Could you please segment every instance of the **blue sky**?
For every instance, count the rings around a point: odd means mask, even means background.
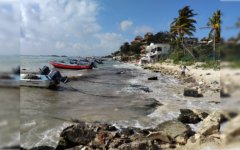
[[[199,29],[198,27],[206,26],[209,17],[220,8],[223,14],[222,19],[223,21],[222,36],[226,38],[236,36],[239,29],[227,30],[223,26],[230,26],[234,25],[240,15],[236,13],[239,8],[240,2],[225,2],[217,0],[167,0],[152,0],[148,1],[144,0],[73,0],[20,0],[22,1],[12,0],[13,6],[0,3],[0,9],[1,13],[0,18],[3,22],[9,15],[18,16],[20,10],[20,19],[17,17],[15,23],[19,25],[20,31],[20,53],[23,55],[50,55],[55,54],[59,55],[78,56],[107,55],[119,49],[120,45],[126,42],[130,42],[138,35],[143,36],[148,31],[154,34],[160,31],[169,31],[170,25],[174,17],[178,17],[178,10],[186,6],[190,6],[194,13],[198,14],[193,18],[198,22],[195,25],[197,30],[194,36],[200,39],[208,35],[210,29]],[[13,11],[13,9],[18,9],[15,4],[20,5],[20,9]],[[4,27],[0,28],[0,33],[5,31]]]

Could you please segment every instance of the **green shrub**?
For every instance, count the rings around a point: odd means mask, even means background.
[[[199,58],[198,60],[199,62],[203,62],[207,61],[207,58]]]
[[[184,56],[181,60],[182,61],[193,61],[195,59],[190,55],[186,55],[188,56]]]
[[[179,60],[175,59],[173,62],[173,64],[179,64]]]
[[[139,59],[140,58],[140,54],[135,54],[134,58],[135,56],[135,59]]]
[[[182,51],[176,51],[172,53],[169,58],[175,61],[180,61],[183,57],[184,56]]]
[[[205,61],[202,65],[198,65],[194,67],[197,68],[202,68],[200,67],[205,68],[211,68],[215,70],[220,70],[220,61]]]

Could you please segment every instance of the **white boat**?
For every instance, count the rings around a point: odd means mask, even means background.
[[[0,77],[0,87],[19,87],[19,80],[20,76],[19,75],[11,74],[1,74]]]
[[[68,83],[66,75],[65,77],[62,77],[59,71],[53,70],[47,75],[43,75],[31,74],[21,74],[20,77],[20,86],[26,86],[39,87],[50,88],[50,87],[58,85],[61,82],[66,83],[67,81]]]
[[[20,77],[20,86],[27,86],[42,87],[48,88],[49,87],[54,86],[56,85],[54,80],[52,80],[48,75],[44,75],[28,74],[21,74]]]

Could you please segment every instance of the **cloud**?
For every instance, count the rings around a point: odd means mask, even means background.
[[[61,49],[59,48],[64,48],[64,43],[60,42],[57,42],[55,46],[56,48]]]
[[[121,34],[111,33],[106,33],[102,34],[95,34],[92,36],[100,40],[100,43],[93,44],[89,44],[77,43],[72,46],[75,52],[78,53],[79,51],[83,51],[87,53],[89,55],[87,56],[92,56],[94,53],[94,56],[97,56],[108,55],[118,50],[121,45],[125,42],[129,42],[129,40],[124,38]]]
[[[133,24],[133,22],[126,20],[124,22],[123,20],[120,24],[120,27],[122,31],[126,31],[128,28],[129,27]]]
[[[133,34],[137,34],[135,35],[149,32],[151,32],[153,31],[153,28],[150,27],[143,25],[145,26],[140,27],[136,27],[133,33]]]
[[[1,19],[0,28],[0,45],[2,50],[0,52],[1,55],[19,55],[19,19],[19,2],[17,1],[0,1],[0,21]]]
[[[69,1],[65,0],[52,1],[46,0],[22,0],[20,4],[20,32],[21,54],[27,54],[31,55],[42,54],[67,54],[65,53],[74,54],[73,45],[76,43],[83,42],[94,34],[101,30],[101,26],[96,22],[99,10],[104,8],[99,7],[99,4],[94,0],[73,0]]]

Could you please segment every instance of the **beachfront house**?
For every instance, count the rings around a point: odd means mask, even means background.
[[[169,44],[157,43],[151,43],[148,47],[147,45],[146,52],[146,57],[148,57],[148,58],[152,64],[153,63],[154,63],[159,61],[160,57],[168,54],[170,49],[170,45]]]
[[[206,37],[202,38],[199,42],[198,40],[197,45],[201,45],[212,44],[213,46],[213,40],[211,40]]]

